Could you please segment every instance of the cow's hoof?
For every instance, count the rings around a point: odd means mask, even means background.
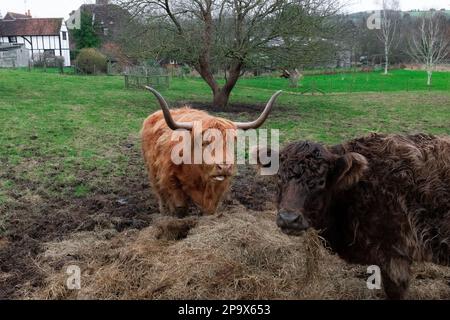
[[[176,217],[182,219],[180,218],[184,218],[188,215],[189,211],[188,213],[188,208],[186,207],[179,207],[175,208],[174,214]]]

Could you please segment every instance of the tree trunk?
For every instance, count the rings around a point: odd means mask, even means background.
[[[208,73],[213,81],[207,81],[213,93],[213,108],[220,110],[222,110],[227,107],[230,95],[238,80],[241,74],[241,70],[243,65],[242,61],[238,61],[233,65],[229,68],[228,75],[225,85],[222,87],[219,86],[213,77],[211,72]],[[201,76],[205,79],[203,75]]]
[[[231,92],[226,90],[223,88],[221,88],[221,89],[215,92],[214,91],[213,103],[213,107],[219,110],[221,110],[225,108],[228,104],[229,98]]]
[[[430,70],[427,71],[427,77],[428,75],[427,80],[427,85],[430,86],[432,85],[432,71]]]
[[[299,86],[299,81],[302,76],[302,74],[297,70],[299,69],[296,69],[289,71],[289,77],[290,87],[294,88],[298,88]]]
[[[224,87],[220,87],[210,70],[209,65],[206,66],[200,62],[199,67],[195,69],[200,73],[201,76],[210,87],[213,95],[213,108],[219,110],[224,108],[227,106],[230,94],[232,89],[237,81],[237,79],[235,80],[233,85],[231,87],[229,84],[231,80],[234,80],[234,77],[229,77]]]
[[[388,74],[389,60],[389,51],[387,45],[385,48],[385,67],[384,74],[386,75]]]

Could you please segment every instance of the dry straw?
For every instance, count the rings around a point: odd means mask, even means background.
[[[63,299],[283,299],[368,299],[385,297],[381,291],[369,291],[366,286],[366,268],[362,266],[350,266],[324,249],[323,242],[316,232],[308,232],[302,237],[289,237],[281,233],[275,225],[273,212],[249,212],[242,208],[234,208],[220,216],[182,219],[158,217],[152,227],[140,231],[134,230],[116,234],[112,232],[99,234],[93,233],[80,233],[62,242],[46,243],[46,252],[36,260],[36,267],[46,276],[45,285],[38,289],[30,287],[22,293],[26,298]],[[414,281],[411,294],[413,298],[450,298],[448,282],[449,269],[423,265],[419,271],[421,278]],[[81,290],[75,291],[66,289],[67,265],[79,265],[82,271]]]

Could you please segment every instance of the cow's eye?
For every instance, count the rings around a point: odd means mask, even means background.
[[[325,187],[325,180],[323,179],[319,180],[310,180],[307,184],[307,185],[310,190],[314,190],[321,189]]]

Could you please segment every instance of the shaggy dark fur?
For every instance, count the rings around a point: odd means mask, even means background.
[[[310,227],[320,230],[330,247],[348,262],[381,266],[384,289],[389,299],[401,299],[406,297],[410,278],[410,268],[413,261],[429,261],[444,265],[450,265],[450,138],[419,134],[409,136],[373,134],[366,137],[328,148],[312,142],[298,142],[290,144],[281,152],[280,159],[278,209],[277,225],[288,234],[298,235]]]

